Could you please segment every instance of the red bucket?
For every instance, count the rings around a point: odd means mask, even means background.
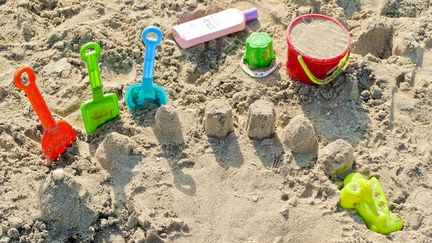
[[[314,84],[323,85],[330,82],[343,71],[348,62],[349,52],[351,45],[350,34],[348,30],[337,20],[327,16],[319,14],[308,14],[297,17],[290,23],[287,29],[286,38],[288,45],[287,61],[286,63],[287,73],[291,78],[307,84]],[[346,46],[342,52],[333,56],[327,57],[318,57],[306,54],[294,46],[291,34],[294,27],[300,21],[306,21],[306,19],[317,19],[331,21],[335,23],[346,34],[347,42]],[[318,41],[329,41],[324,39]]]

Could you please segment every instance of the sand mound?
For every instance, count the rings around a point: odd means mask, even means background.
[[[247,133],[249,137],[257,139],[261,139],[270,137],[275,133],[276,115],[274,105],[270,102],[262,100],[258,100],[251,105],[249,109],[248,118],[246,126]]]
[[[388,22],[384,20],[376,19],[372,19],[368,25],[362,26],[362,29],[357,32],[356,31],[357,35],[353,39],[352,49],[353,53],[357,53],[363,55],[365,55],[369,53],[379,58],[387,58],[392,55],[393,39],[393,29],[392,25]]]
[[[283,138],[284,143],[290,148],[297,159],[301,167],[307,167],[313,164],[314,159],[317,155],[318,151],[318,144],[314,129],[310,121],[305,116],[298,115],[293,118],[288,124],[285,129],[284,133]]]
[[[99,160],[103,168],[111,170],[119,169],[126,164],[129,158],[133,151],[134,146],[132,140],[128,137],[124,135],[120,134],[116,132],[111,132],[113,133],[109,133],[99,146],[96,151],[95,157]]]
[[[72,236],[78,234],[85,235],[91,232],[90,227],[95,221],[97,218],[96,214],[89,208],[89,201],[86,194],[82,192],[79,184],[70,176],[66,174],[61,168],[52,172],[50,176],[47,177],[39,192],[39,202],[41,210],[41,215],[44,220],[52,224],[53,232],[49,233],[53,239],[67,239]]]
[[[226,137],[229,133],[233,131],[233,123],[232,112],[231,108],[229,104],[226,100],[220,99],[216,99],[211,101],[206,105],[204,123],[205,130],[207,136],[212,137],[220,137],[218,138]]]
[[[430,206],[432,177],[430,142],[432,138],[431,114],[432,84],[431,3],[423,0],[390,0],[380,1],[346,0],[324,1],[312,0],[214,1],[206,0],[178,1],[174,0],[154,1],[0,0],[0,113],[0,242],[290,242],[430,242],[432,211]],[[263,79],[252,79],[238,67],[246,39],[253,31],[264,31],[272,36],[274,49],[280,60],[286,60],[285,30],[293,17],[313,11],[335,17],[350,30],[354,46],[346,70],[327,86],[312,86],[290,80],[283,65],[273,74]],[[338,208],[340,198],[336,180],[344,175],[329,177],[347,161],[348,169],[353,156],[356,160],[353,169],[366,175],[378,175],[391,208],[399,211],[407,226],[401,231],[384,236],[371,232],[354,212]],[[32,65],[37,75],[37,83],[55,118],[69,121],[78,131],[77,141],[52,167],[45,167],[39,144],[43,129],[26,96],[12,84],[13,74],[19,65]],[[229,7],[244,9],[258,7],[259,21],[249,21],[245,30],[182,51],[169,35],[173,24]],[[119,98],[120,118],[107,123],[92,134],[85,134],[79,105],[92,97],[87,68],[79,54],[80,46],[90,41],[99,42],[103,50],[99,62],[104,92],[115,92]],[[156,53],[154,82],[167,90],[169,102],[167,107],[150,106],[131,115],[123,101],[128,85],[141,82],[144,51],[140,33],[148,25],[158,25],[165,36]],[[315,51],[330,55],[332,51],[338,52],[344,44],[336,45],[341,33],[306,31],[306,38],[299,45],[324,48]],[[319,154],[325,154],[326,168],[321,160],[315,163]],[[274,105],[255,105],[263,99]],[[334,148],[330,145],[340,139],[345,141]],[[52,171],[63,167],[64,174]]]
[[[164,105],[159,108],[158,109],[155,116],[156,124],[163,134],[173,134],[177,132],[181,129],[181,125],[178,116],[177,112],[173,107]]]
[[[351,172],[353,165],[354,160],[353,149],[351,145],[347,142],[341,139],[339,139],[331,143],[330,143],[319,152],[318,163],[322,164],[323,170],[329,177],[338,178],[342,180]]]

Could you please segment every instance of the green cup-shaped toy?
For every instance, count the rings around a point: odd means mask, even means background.
[[[246,50],[243,58],[250,68],[264,68],[269,66],[275,58],[275,55],[272,42],[272,38],[268,34],[264,32],[254,32],[247,38],[246,43]]]

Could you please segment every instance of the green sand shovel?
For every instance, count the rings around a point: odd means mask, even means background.
[[[116,94],[112,93],[107,94],[103,94],[102,86],[98,64],[98,58],[101,53],[101,48],[97,42],[89,42],[82,46],[80,52],[82,58],[87,63],[93,100],[90,100],[81,105],[81,110],[87,134],[95,131],[97,127],[119,116],[118,98]]]

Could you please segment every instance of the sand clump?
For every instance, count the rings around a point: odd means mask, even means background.
[[[63,174],[66,173],[60,169],[54,171],[45,181],[45,182],[39,191],[39,196],[42,218],[53,225],[54,232],[52,234],[54,238],[58,237],[58,239],[66,239],[74,234],[82,234],[84,235],[89,233],[89,227],[98,218],[90,208],[88,198],[85,197],[85,193],[80,192],[80,185],[75,181],[73,177]],[[62,173],[63,175],[61,179],[57,176]]]
[[[95,156],[101,164],[103,168],[113,170],[121,168],[128,160],[133,151],[134,145],[133,141],[128,137],[124,135],[120,134],[116,132],[112,132],[106,136],[106,137],[99,146],[96,151]]]
[[[226,100],[220,99],[216,99],[207,103],[205,110],[204,121],[204,125],[205,131],[207,136],[212,137],[220,138],[225,137],[234,130],[232,112],[231,108],[229,104]]]
[[[354,160],[353,148],[346,140],[339,139],[330,143],[325,147],[319,151],[318,163],[321,164],[325,174],[331,178],[338,178],[342,180],[352,171]]]
[[[318,145],[316,136],[312,125],[310,121],[305,116],[299,115],[292,118],[286,127],[284,133],[284,137],[283,139],[285,144],[295,153],[299,153],[310,152],[316,150]]]
[[[253,103],[249,108],[249,112],[246,127],[247,133],[250,138],[257,139],[262,139],[270,137],[274,134],[275,130],[276,120],[276,114],[274,105],[270,101],[258,100]]]
[[[342,54],[348,45],[348,34],[338,25],[335,22],[318,18],[305,18],[294,25],[291,32],[291,37],[294,47],[301,52],[309,56],[317,58],[331,58]]]
[[[309,119],[302,115],[297,115],[291,119],[283,132],[283,141],[291,150],[296,157],[297,157],[301,167],[305,167],[310,166],[313,162],[312,158],[316,156],[318,149],[318,143],[314,129],[312,124]]]
[[[361,26],[361,30],[357,31],[355,36],[353,37],[352,52],[360,54],[365,55],[369,53],[377,57],[382,59],[387,58],[392,55],[393,31],[393,26],[387,21],[380,19],[372,19],[368,25]]]
[[[160,107],[159,107],[157,111],[155,116],[156,124],[160,130],[163,134],[168,135],[173,133],[177,133],[181,128],[181,124],[179,119],[178,114],[175,108],[169,105],[164,105]]]
[[[131,239],[134,241],[132,242],[139,243],[144,243],[146,242],[145,231],[139,228],[138,228],[132,236]]]
[[[413,36],[415,36],[415,31],[411,30],[410,32],[404,32],[395,34],[392,47],[392,53],[395,55],[407,57],[411,59],[414,63],[419,65],[423,61],[424,51],[425,49],[421,41],[417,40],[419,39]],[[422,30],[418,30],[416,31],[420,31]]]
[[[380,14],[385,16],[392,17],[408,17],[413,18],[418,17],[425,13],[428,9],[430,7],[430,3],[428,1],[418,0],[409,0],[405,1],[397,0],[385,0],[381,3],[380,10]]]
[[[181,127],[181,123],[177,109],[170,105],[163,105],[157,109],[155,116],[156,129],[155,132],[159,139],[159,142],[165,145],[174,145],[173,149],[177,146],[183,146],[184,144],[182,131]]]
[[[10,228],[7,232],[8,237],[9,237],[13,239],[18,237],[19,235],[19,231],[15,228]]]
[[[336,3],[341,7],[344,9],[344,13],[348,16],[350,16],[357,12],[359,12],[361,9],[361,4],[362,6],[361,0],[337,0]]]

